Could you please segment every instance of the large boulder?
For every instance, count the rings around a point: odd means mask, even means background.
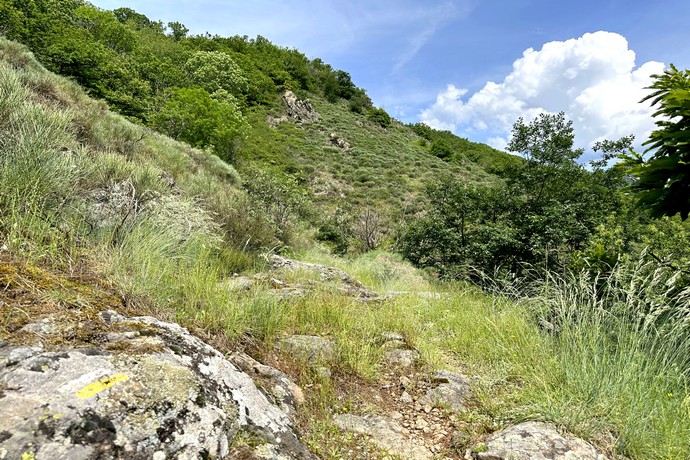
[[[381,449],[388,451],[388,452],[401,458],[413,460],[431,460],[433,455],[425,446],[415,443],[403,434],[403,428],[395,421],[387,417],[375,415],[368,415],[360,416],[349,414],[340,414],[335,416],[333,420],[334,424],[341,429],[359,434],[366,435],[370,437],[371,442]]]
[[[256,452],[277,452],[282,459],[308,459],[313,457],[295,436],[289,416],[267,400],[248,375],[240,371],[219,352],[177,325],[146,317],[126,318],[112,311],[104,311],[87,323],[78,319],[69,322],[64,315],[55,315],[26,326],[20,335],[26,345],[0,342],[0,458],[71,459],[201,459],[226,458],[237,439],[255,439],[260,446]]]
[[[479,460],[606,460],[606,457],[586,442],[569,434],[562,435],[553,427],[541,422],[525,422],[505,429],[490,436],[486,443],[486,449],[476,455]]]

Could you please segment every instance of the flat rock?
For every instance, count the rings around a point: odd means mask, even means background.
[[[401,367],[409,367],[416,363],[419,359],[420,355],[417,350],[409,349],[393,349],[385,353],[385,357],[387,362],[393,365]]]
[[[335,425],[342,429],[356,433],[371,436],[371,442],[378,447],[402,458],[413,460],[429,460],[433,458],[433,454],[425,447],[415,443],[404,436],[402,427],[396,422],[390,418],[382,416],[372,415],[359,416],[350,414],[341,414],[335,416],[333,421]]]
[[[455,411],[465,410],[467,401],[473,396],[473,393],[468,379],[464,375],[444,370],[435,372],[431,382],[438,385],[430,390],[418,401],[422,405],[440,405],[445,406]]]
[[[307,361],[311,363],[324,362],[334,359],[336,354],[336,346],[332,341],[318,336],[300,335],[293,335],[282,338],[278,343],[278,347],[282,352],[287,353],[293,356]]]
[[[292,429],[290,418],[261,393],[247,374],[239,370],[219,352],[177,325],[146,317],[126,318],[112,311],[100,312],[99,332],[92,337],[90,345],[61,345],[50,350],[40,347],[20,347],[4,343],[0,350],[0,458],[68,459],[72,460],[170,458],[182,459],[225,458],[237,436],[260,440],[259,444],[272,446],[287,459],[309,459],[314,458],[298,440]],[[42,339],[54,330],[46,324],[60,324],[64,316],[51,321],[40,321],[23,332],[40,334]]]
[[[495,433],[489,437],[486,443],[486,451],[476,454],[476,458],[483,460],[607,460],[607,458],[588,443],[569,434],[562,435],[551,426],[541,422],[526,422],[505,429]]]

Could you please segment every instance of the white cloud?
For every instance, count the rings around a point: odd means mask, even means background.
[[[528,49],[513,64],[513,70],[501,83],[487,82],[483,88],[466,98],[468,91],[451,84],[437,96],[435,103],[420,114],[422,121],[437,129],[451,129],[460,135],[475,139],[483,139],[495,146],[505,146],[513,123],[521,116],[528,121],[543,112],[556,113],[563,110],[573,122],[578,146],[589,148],[597,141],[603,139],[615,139],[633,133],[638,144],[645,140],[653,127],[652,110],[649,105],[638,103],[648,92],[643,88],[652,83],[650,75],[663,72],[664,63],[650,61],[635,69],[635,53],[628,48],[627,40],[619,34],[599,31],[561,42],[555,41],[544,44],[541,50]]]

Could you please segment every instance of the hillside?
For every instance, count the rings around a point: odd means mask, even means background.
[[[490,297],[463,283],[435,283],[394,255],[379,251],[346,260],[330,256],[313,244],[299,255],[320,265],[276,257],[258,258],[244,238],[267,225],[235,170],[212,154],[177,143],[108,111],[103,103],[88,98],[76,84],[45,71],[23,46],[1,39],[0,44],[0,80],[2,132],[0,291],[0,403],[11,416],[0,421],[0,447],[28,458],[73,458],[77,449],[84,458],[132,458],[136,439],[147,439],[140,454],[201,457],[215,451],[236,458],[390,458],[390,451],[402,458],[528,458],[548,443],[558,443],[578,458],[600,458],[591,445],[553,430],[557,425],[586,438],[613,458],[685,458],[687,454],[687,393],[672,338],[629,329],[628,317],[600,316],[585,279],[553,279],[517,303],[503,296]],[[634,274],[623,269],[610,280],[607,303],[643,307],[650,298],[669,306],[674,293],[664,288],[675,275],[662,269],[650,277],[642,264]],[[230,429],[208,432],[187,415],[192,408],[201,418],[225,409],[216,378],[240,383],[226,390],[249,411],[249,420],[218,419]],[[205,356],[232,374],[210,374],[184,368],[184,357]],[[171,325],[136,314],[177,321],[220,349],[232,365]],[[133,430],[129,416],[116,410],[132,404],[142,408],[136,420],[146,420],[152,431]],[[56,400],[50,382],[59,382],[77,391],[78,407],[66,397]],[[199,430],[208,443],[200,447],[181,435],[186,430]],[[86,360],[103,370],[74,379],[91,368],[75,364]],[[287,123],[268,134],[302,130]],[[238,367],[250,373],[264,393],[258,391]],[[636,289],[616,290],[637,276]],[[561,334],[551,334],[543,325],[561,325]],[[339,129],[358,143],[357,130]],[[328,109],[316,101],[313,105],[328,119]],[[41,371],[41,378],[28,385],[27,376]],[[41,410],[28,401],[52,401]],[[551,311],[566,311],[557,324]],[[403,134],[380,133],[401,141]],[[606,346],[614,333],[617,347]],[[150,394],[135,390],[160,387]],[[516,448],[516,436],[528,443]],[[380,130],[366,125],[360,132]],[[247,269],[250,276],[233,275]]]
[[[403,125],[378,108],[345,72],[259,37],[188,36],[182,23],[163,24],[124,7],[107,13],[81,0],[0,1],[0,31],[23,44],[0,37],[0,414],[0,458],[103,458],[444,459],[577,458],[690,459],[688,300],[690,296],[690,222],[671,213],[660,218],[636,199],[634,186],[645,165],[627,138],[598,145],[602,153],[630,163],[580,165],[571,125],[563,113],[516,121],[509,149],[521,158],[420,124]],[[670,108],[689,93],[690,73],[675,70],[655,83],[662,101],[666,77],[681,89],[670,93]],[[665,157],[652,166],[653,183],[665,169]],[[648,188],[641,202],[666,193]],[[672,136],[687,132],[673,125]]]

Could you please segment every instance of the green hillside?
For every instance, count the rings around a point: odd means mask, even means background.
[[[625,161],[609,167],[604,160],[584,167],[574,146],[572,124],[561,114],[516,121],[509,149],[521,158],[421,125],[403,125],[375,107],[347,73],[293,50],[277,47],[264,38],[189,36],[181,23],[162,24],[128,9],[104,12],[80,0],[6,0],[0,6],[0,162],[0,344],[26,345],[24,326],[45,315],[68,312],[90,322],[104,309],[177,321],[229,355],[238,349],[283,370],[304,389],[304,400],[295,415],[299,436],[321,458],[390,458],[375,438],[344,432],[336,422],[339,415],[401,417],[413,446],[429,450],[429,458],[482,458],[490,435],[524,420],[546,421],[584,438],[612,458],[690,458],[689,371],[690,225],[668,191],[666,173],[674,170],[673,189],[683,191],[685,116],[661,123],[654,136],[670,151],[648,162],[630,148],[630,139],[602,142],[598,151]],[[441,368],[468,376],[474,394],[460,411],[444,403],[414,404],[431,386],[449,378],[434,373]],[[323,368],[276,347],[292,334],[326,337],[337,350]],[[656,80],[658,101],[670,114],[682,115],[690,86],[690,74],[673,69]],[[97,334],[84,332],[46,346],[100,346]],[[294,114],[284,98],[291,91],[310,120]],[[390,351],[413,358],[409,366],[391,362]],[[237,438],[233,448],[256,447],[257,440]]]

